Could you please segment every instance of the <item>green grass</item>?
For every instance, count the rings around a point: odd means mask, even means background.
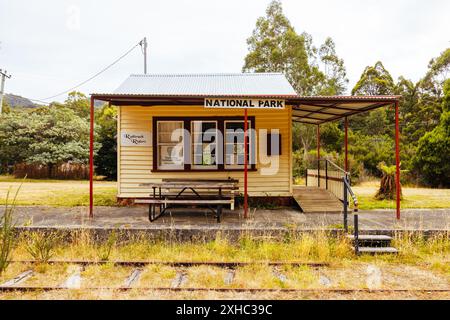
[[[450,189],[436,189],[412,187],[405,187],[402,189],[403,195],[401,203],[401,208],[430,208],[434,209],[441,208],[450,208]],[[394,209],[396,205],[396,200],[376,200],[374,196],[379,185],[379,181],[371,181],[352,187],[358,199],[360,209],[366,210],[377,209]]]
[[[409,196],[402,199],[401,204],[401,208],[407,209],[408,208],[438,209],[441,208],[450,208],[450,200],[445,198],[437,199],[431,199],[427,196],[416,195],[414,196]],[[363,210],[384,209],[395,209],[396,205],[396,200],[377,200],[372,196],[368,196],[364,195],[362,196],[358,196],[359,205],[359,209]]]

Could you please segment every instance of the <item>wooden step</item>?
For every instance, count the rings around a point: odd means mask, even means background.
[[[366,254],[397,254],[398,252],[398,250],[396,248],[392,247],[359,247],[358,249],[361,254],[365,253]]]
[[[358,239],[361,240],[368,241],[366,240],[381,241],[391,241],[392,239],[392,237],[385,235],[375,235],[363,234],[358,236]],[[354,236],[352,233],[351,235],[347,235],[347,236],[349,239],[354,240]]]
[[[392,237],[385,235],[376,235],[364,234],[360,234],[358,237],[358,243],[359,247],[390,247],[391,245]],[[354,235],[347,235],[348,238],[355,244],[356,241]]]

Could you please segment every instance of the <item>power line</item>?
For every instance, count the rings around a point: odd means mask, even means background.
[[[39,101],[52,99],[59,96],[67,93],[72,91],[77,88],[85,84],[98,76],[110,68],[121,60],[126,56],[138,46],[141,45],[142,41],[141,41],[136,44],[130,49],[113,62],[92,76],[86,80],[80,83],[75,86],[61,92],[57,94],[50,96],[46,98],[38,99],[29,99],[32,100]]]

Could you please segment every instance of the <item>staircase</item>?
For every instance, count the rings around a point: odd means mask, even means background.
[[[352,241],[354,250],[356,255],[365,254],[397,254],[398,250],[391,246],[392,236],[382,235],[360,234],[359,231],[358,216],[357,213],[354,217],[354,234],[346,236]]]

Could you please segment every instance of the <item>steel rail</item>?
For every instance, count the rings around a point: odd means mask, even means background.
[[[211,288],[205,287],[141,287],[127,287],[123,286],[117,287],[93,287],[69,288],[62,286],[0,286],[0,292],[8,292],[19,291],[24,292],[28,291],[32,292],[41,291],[82,290],[87,290],[91,291],[96,290],[127,291],[135,290],[148,291],[171,291],[175,292],[186,291],[205,291],[228,292],[283,292],[312,293],[316,292],[327,293],[443,293],[450,292],[450,288],[446,289],[366,289],[316,288],[301,289],[299,288],[233,288],[215,287]]]
[[[329,262],[313,262],[291,261],[256,261],[252,262],[242,261],[189,261],[127,261],[78,260],[49,260],[47,264],[65,264],[88,265],[97,265],[112,264],[116,266],[128,266],[139,267],[156,264],[167,265],[175,267],[184,267],[205,265],[208,266],[215,266],[227,268],[234,267],[253,265],[283,266],[285,265],[294,266],[324,267],[329,266]],[[41,263],[35,260],[11,260],[10,263],[36,264]]]

